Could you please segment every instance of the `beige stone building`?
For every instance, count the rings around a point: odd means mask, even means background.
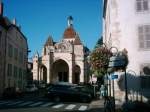
[[[73,19],[70,15],[70,17],[68,17],[68,26],[65,30],[63,36],[63,37],[60,42],[54,42],[51,36],[49,36],[43,48],[42,52],[42,56],[40,57],[38,53],[35,54],[33,60],[33,80],[44,81],[47,83],[53,83],[61,81],[65,82],[76,83],[76,84],[81,83],[87,82],[88,78],[87,70],[88,72],[88,66],[86,58],[88,51],[89,50],[85,47],[84,46],[80,40],[79,34],[74,30],[73,23]]]
[[[27,44],[27,40],[23,33],[21,31],[20,27],[18,27],[16,23],[16,19],[12,20],[14,21],[12,23],[8,18],[3,16],[3,5],[4,4],[0,3],[0,96],[5,88],[10,87],[18,87],[21,89],[23,89],[26,81],[25,82],[26,73],[27,55],[28,46]]]

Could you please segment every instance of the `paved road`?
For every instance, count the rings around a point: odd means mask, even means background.
[[[103,101],[101,100],[92,101],[91,103],[87,103],[71,102],[64,102],[56,103],[51,101],[47,98],[42,95],[32,94],[27,94],[23,97],[18,99],[6,100],[0,100],[0,112],[67,112],[86,112],[103,112]]]
[[[10,109],[14,109],[29,108],[46,108],[54,110],[58,110],[65,111],[65,110],[67,111],[71,110],[72,112],[72,110],[76,111],[74,110],[84,111],[88,110],[89,106],[89,104],[87,103],[70,102],[55,103],[55,102],[40,100],[27,100],[20,99],[16,100],[0,100],[0,112],[1,110]]]

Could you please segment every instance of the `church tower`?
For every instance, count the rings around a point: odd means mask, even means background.
[[[40,74],[39,77],[40,78],[34,78],[40,81],[44,81],[47,83],[53,83],[58,82],[60,81],[73,83],[78,84],[87,81],[85,78],[86,70],[85,58],[84,54],[84,46],[81,41],[80,38],[79,34],[74,30],[73,21],[73,17],[71,16],[70,15],[67,19],[67,27],[64,32],[62,37],[64,38],[59,42],[54,42],[52,38],[52,36],[49,36],[43,47],[42,51],[42,55],[39,59],[35,57],[39,57],[35,55],[34,62],[35,66],[34,67],[34,73],[39,74]],[[39,75],[34,75],[34,76],[38,76]],[[38,62],[38,63],[36,62],[37,60]],[[38,66],[38,70],[37,68]]]
[[[37,51],[34,55],[33,60],[33,80],[39,80],[39,53]]]

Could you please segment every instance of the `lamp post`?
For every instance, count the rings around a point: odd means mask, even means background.
[[[112,52],[113,56],[111,58],[110,56],[109,65],[108,67],[110,67],[110,69],[114,69],[112,68],[116,66],[115,63],[114,63],[118,54],[118,49],[115,47],[111,47],[109,50]],[[115,96],[114,83],[114,79],[112,79],[113,77],[111,75],[112,83],[112,87],[113,93],[113,97],[115,100]],[[112,63],[111,64],[111,62],[112,62]],[[111,91],[111,90],[110,89],[110,91]]]
[[[125,100],[127,104],[128,100],[128,96],[127,83],[127,77],[126,68],[125,70]]]

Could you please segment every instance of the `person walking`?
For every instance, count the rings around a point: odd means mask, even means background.
[[[103,97],[107,96],[107,87],[105,85],[101,85],[100,90],[100,98],[105,98]]]

